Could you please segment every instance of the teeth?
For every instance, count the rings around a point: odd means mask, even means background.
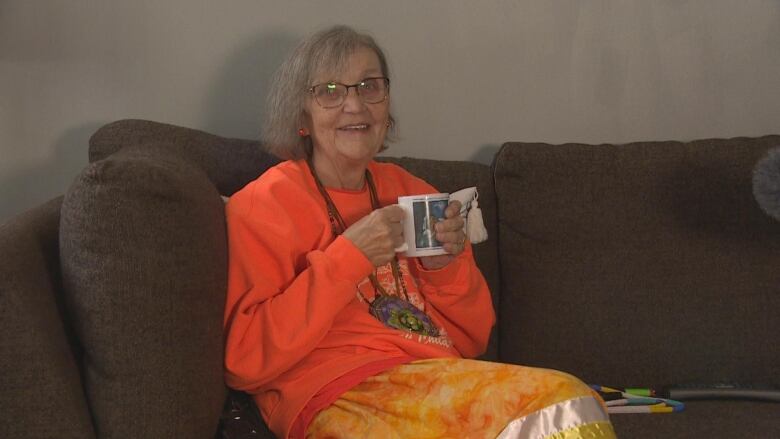
[[[353,130],[366,129],[367,127],[367,125],[363,124],[359,125],[351,125],[343,127],[342,128],[342,129],[349,130]]]

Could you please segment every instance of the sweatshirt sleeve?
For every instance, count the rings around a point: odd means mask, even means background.
[[[235,389],[252,391],[273,379],[310,353],[328,331],[335,317],[355,296],[355,285],[369,274],[374,266],[347,238],[339,237],[330,243],[317,238],[324,236],[323,230],[329,231],[329,224],[313,216],[317,209],[303,197],[287,194],[283,197],[247,188],[238,196],[232,197],[226,210],[229,251],[227,295],[224,322],[226,338],[225,361],[227,384]]]
[[[490,292],[486,281],[474,261],[470,244],[466,250],[451,261],[448,265],[437,270],[426,270],[417,259],[413,265],[419,288],[429,306],[429,310],[443,324],[455,347],[464,357],[470,358],[475,357],[485,352],[492,327],[496,320]]]

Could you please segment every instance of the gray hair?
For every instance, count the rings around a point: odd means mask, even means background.
[[[277,70],[274,76],[266,103],[264,124],[261,137],[264,147],[271,153],[283,159],[305,159],[311,152],[310,136],[302,137],[298,133],[304,119],[304,106],[308,89],[317,75],[322,73],[335,74],[342,72],[350,55],[360,48],[369,48],[377,54],[383,75],[389,77],[388,65],[383,51],[370,35],[358,32],[347,26],[339,25],[316,33],[303,40]],[[386,141],[394,141],[397,124],[391,113],[389,117],[390,125]],[[384,144],[382,150],[388,148]]]

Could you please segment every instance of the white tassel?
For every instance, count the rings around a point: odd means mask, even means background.
[[[477,244],[486,241],[488,238],[488,234],[485,227],[481,209],[479,208],[477,200],[474,199],[471,204],[471,208],[468,213],[467,218],[467,234],[472,244]]]
[[[476,187],[470,187],[458,191],[450,195],[450,200],[457,200],[461,202],[462,207],[461,214],[464,218],[466,222],[466,233],[470,240],[474,244],[486,241],[488,237],[487,231],[485,227],[481,209],[479,209],[477,200],[478,198]]]

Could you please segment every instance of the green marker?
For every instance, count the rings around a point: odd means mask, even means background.
[[[625,388],[623,392],[633,395],[645,397],[655,397],[656,395],[655,390],[647,388]]]

